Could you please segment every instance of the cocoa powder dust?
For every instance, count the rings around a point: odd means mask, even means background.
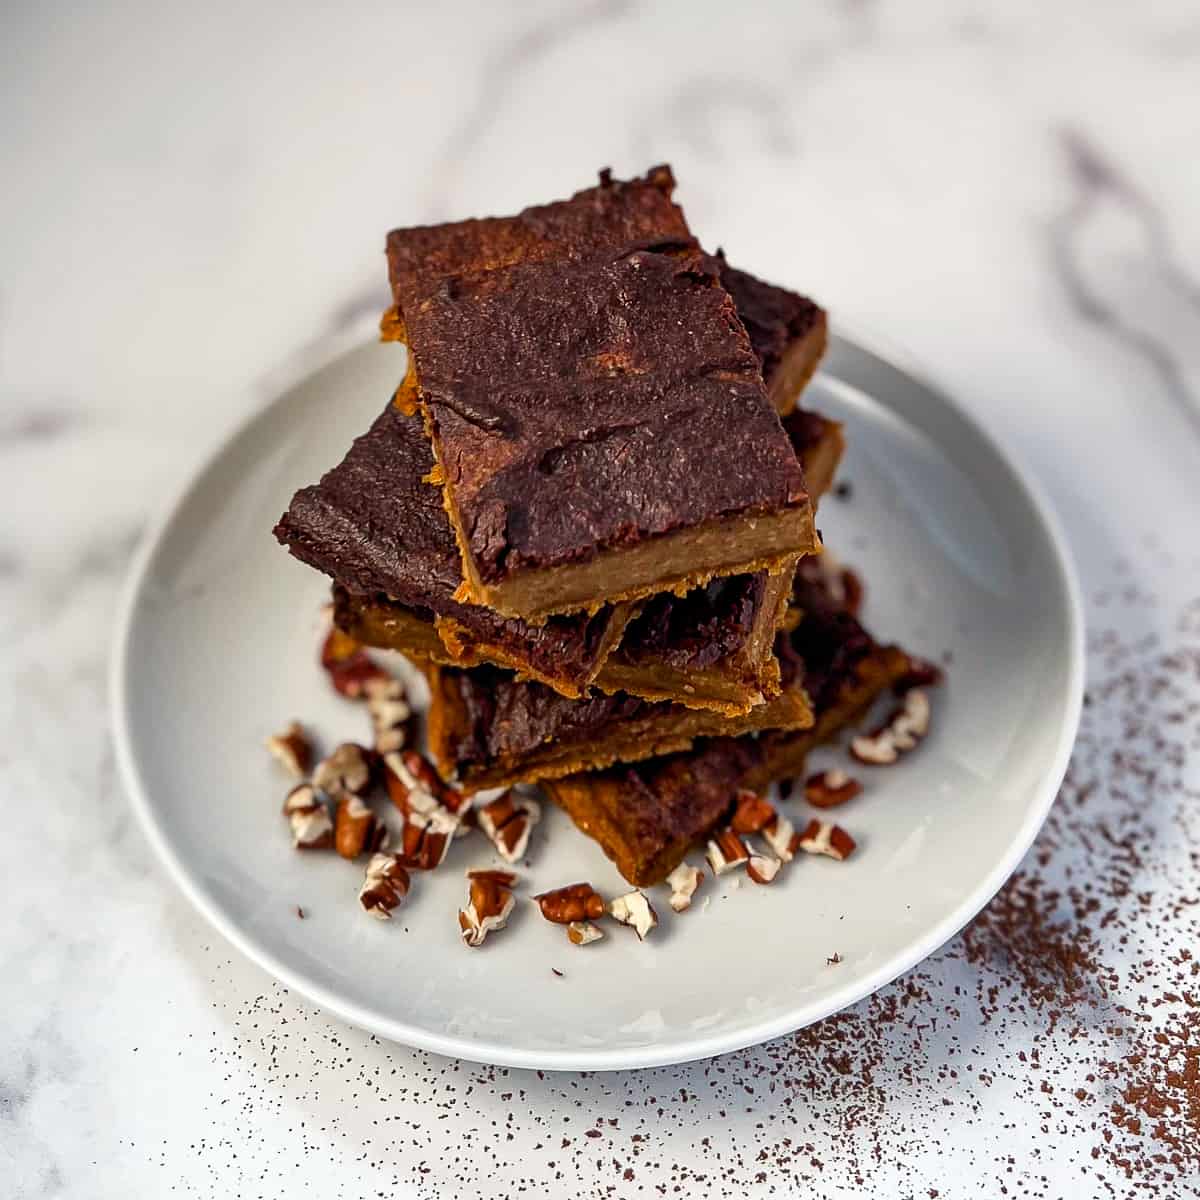
[[[1145,593],[1128,568],[1118,567],[1107,590],[1091,597],[1088,697],[1070,772],[1044,830],[1016,875],[966,930],[919,967],[863,1002],[793,1036],[703,1062],[636,1072],[557,1074],[487,1068],[392,1046],[350,1029],[274,984],[256,997],[256,974],[216,945],[208,952],[215,996],[230,996],[201,1051],[214,1084],[203,1109],[203,1138],[191,1127],[170,1132],[152,1152],[169,1176],[211,1179],[188,1194],[227,1195],[229,1180],[245,1177],[266,1195],[294,1180],[298,1162],[315,1179],[332,1172],[329,1197],[374,1194],[630,1197],[779,1197],[793,1195],[870,1197],[1200,1197],[1200,774],[1200,602],[1174,607]],[[576,980],[546,971],[543,986],[572,988]],[[828,957],[840,948],[831,928]],[[193,1155],[206,1170],[187,1171]]]

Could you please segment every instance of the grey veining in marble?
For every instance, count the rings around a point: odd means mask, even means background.
[[[0,19],[0,111],[5,167],[0,207],[0,791],[9,820],[0,847],[6,905],[0,928],[0,1191],[19,1197],[362,1195],[832,1195],[1126,1195],[1132,1185],[1111,1146],[1139,1155],[1146,1140],[1110,1123],[1121,1089],[1090,1068],[1122,1006],[1174,1037],[1170,971],[1139,983],[1134,956],[1168,962],[1195,942],[1196,741],[1200,462],[1200,19],[1193,4],[814,2],[736,5],[528,0],[520,4],[190,5],[131,0],[113,5],[8,7]],[[1068,919],[1084,865],[1126,889],[1103,897],[1120,919],[1096,944],[1115,977],[1074,1029],[1013,992],[987,930],[953,942],[911,977],[811,1036],[688,1067],[593,1077],[492,1071],[383,1045],[299,1003],[204,927],[154,862],[116,781],[108,736],[105,669],[117,595],[135,543],[196,463],[230,425],[337,341],[368,335],[386,293],[381,235],[394,224],[513,208],[584,185],[602,165],[627,173],[670,159],[695,227],[753,269],[819,296],[843,325],[905,348],[930,367],[1038,477],[1063,516],[1090,605],[1092,702],[1068,791],[1024,871],[1047,896],[1047,921]],[[872,1036],[873,1069],[839,1072],[835,1038]],[[1155,1171],[1157,1195],[1186,1195],[1192,1180]],[[987,1016],[991,985],[1008,1008]],[[1176,740],[1156,751],[1154,723]]]

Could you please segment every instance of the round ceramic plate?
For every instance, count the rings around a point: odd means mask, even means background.
[[[662,888],[652,892],[663,922],[644,944],[618,926],[599,944],[576,949],[527,902],[482,950],[465,949],[456,930],[466,867],[495,861],[481,836],[459,841],[438,872],[418,877],[408,904],[391,923],[369,920],[356,905],[363,865],[292,849],[279,807],[289,783],[263,749],[263,738],[295,717],[310,723],[326,743],[369,736],[363,709],[334,695],[314,659],[327,580],[289,557],[270,534],[294,489],[320,477],[376,415],[398,379],[403,350],[378,344],[355,350],[316,372],[239,429],[200,472],[140,554],[117,631],[113,691],[117,753],[133,803],[163,862],[193,902],[228,939],[283,982],[356,1025],[403,1043],[478,1061],[551,1069],[629,1068],[707,1057],[795,1030],[864,997],[931,953],[974,915],[1011,873],[1036,835],[1062,778],[1077,724],[1082,684],[1082,631],[1077,589],[1061,537],[1046,509],[994,443],[940,392],[857,345],[841,339],[807,393],[806,404],[846,424],[848,496],[824,501],[819,520],[828,546],[867,579],[866,623],[877,636],[948,664],[948,683],[937,691],[931,737],[897,767],[864,769],[866,791],[836,817],[860,843],[847,862],[802,856],[769,888],[724,876],[684,915],[671,914]],[[607,895],[625,889],[612,864],[560,812],[550,810],[534,835],[523,895],[585,878]],[[813,765],[845,761],[833,746],[815,753]]]

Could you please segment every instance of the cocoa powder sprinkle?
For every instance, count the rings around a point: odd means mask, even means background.
[[[751,1198],[806,1194],[931,1198],[970,1193],[1041,1199],[1194,1196],[1200,1169],[1200,706],[1200,598],[1182,607],[1127,587],[1129,576],[1116,579],[1103,606],[1093,598],[1087,705],[1069,773],[1043,831],[1018,871],[971,925],[928,961],[860,1003],[796,1034],[712,1060],[634,1072],[558,1073],[483,1067],[393,1046],[346,1027],[276,984],[257,997],[243,984],[196,1043],[210,1088],[202,1129],[168,1130],[154,1155],[173,1179],[194,1161],[217,1184],[243,1178],[250,1154],[264,1193],[294,1180],[297,1161],[326,1166],[334,1155],[341,1183],[330,1195],[414,1191],[436,1200],[468,1194]],[[204,950],[216,996],[227,997],[237,964],[222,946]]]

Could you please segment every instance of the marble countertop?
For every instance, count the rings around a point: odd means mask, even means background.
[[[0,852],[8,899],[0,933],[0,1176],[17,1197],[361,1195],[877,1196],[1194,1194],[1200,1170],[1197,944],[1200,940],[1200,172],[1200,14],[1189,3],[937,4],[879,0],[755,5],[524,2],[512,5],[190,5],[134,3],[6,11],[0,45],[5,171],[0,228],[0,787],[10,818]],[[511,208],[578,187],[603,163],[625,174],[666,158],[674,164],[693,226],[750,268],[819,296],[839,325],[905,349],[951,389],[1041,481],[1062,516],[1083,580],[1090,624],[1088,708],[1065,792],[1018,878],[968,931],[880,995],[795,1037],[705,1063],[619,1075],[551,1075],[484,1068],[393,1047],[325,1017],[238,956],[196,916],[153,859],[115,778],[106,711],[106,662],[116,598],[134,546],[183,477],[228,428],[336,342],[369,330],[386,294],[380,236],[391,225]]]

